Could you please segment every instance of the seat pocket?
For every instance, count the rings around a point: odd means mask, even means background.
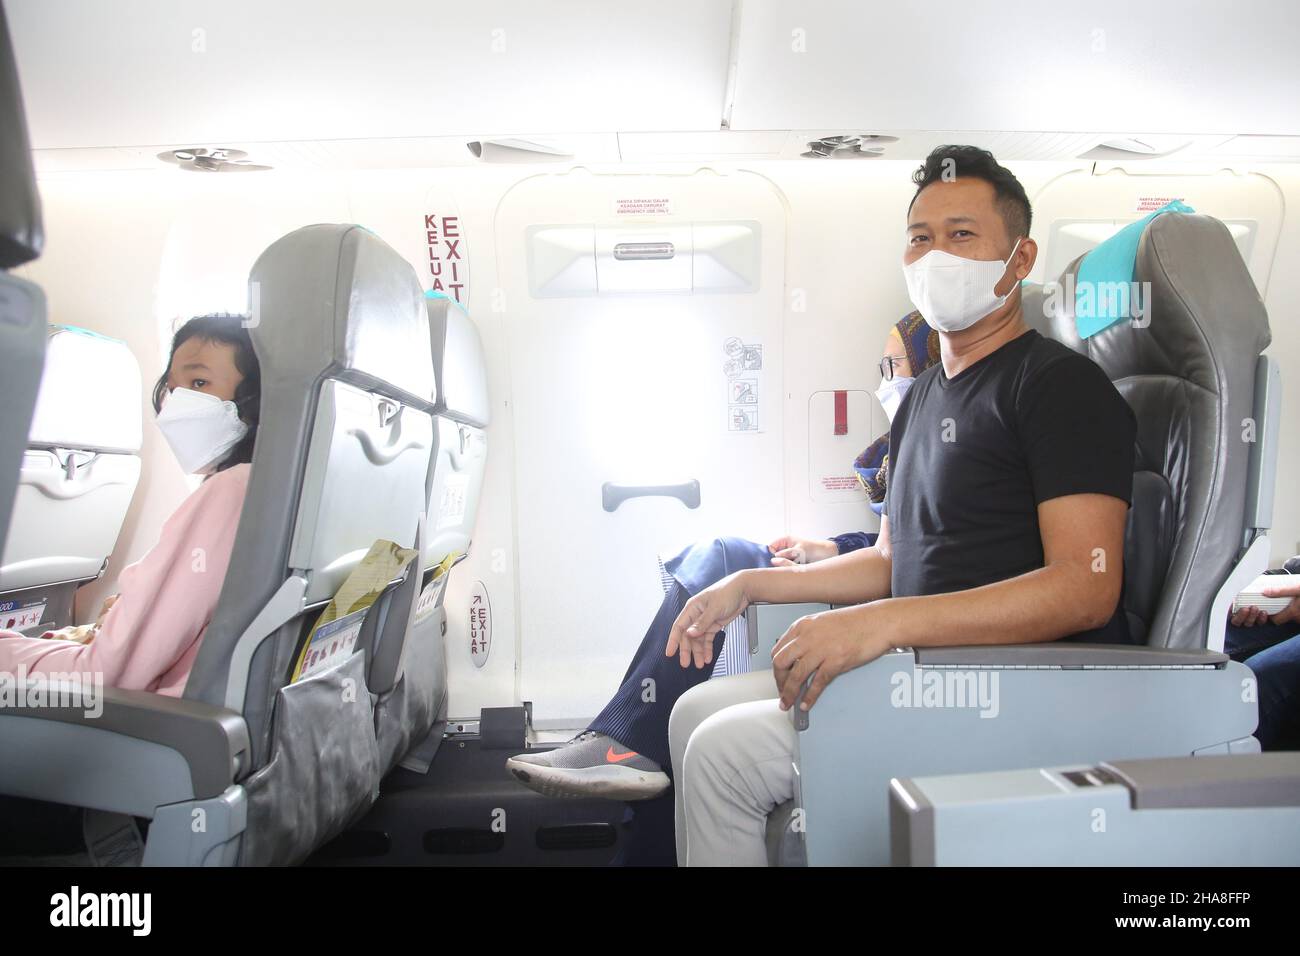
[[[341,663],[280,689],[275,700],[270,762],[242,783],[248,798],[248,823],[240,855],[241,865],[295,865],[342,830],[376,799],[381,772],[379,752],[374,729],[374,704],[365,680],[365,655],[360,650]]]
[[[386,772],[402,758],[412,746],[423,740],[440,716],[446,698],[447,672],[444,629],[446,619],[442,607],[435,607],[415,621],[407,638],[402,676],[389,694],[381,698],[377,704],[377,732],[381,757],[382,772]]]

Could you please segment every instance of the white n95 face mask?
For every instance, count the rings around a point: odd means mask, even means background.
[[[896,377],[882,382],[875,394],[884,409],[888,419],[891,423],[903,398],[915,380],[914,377]]]
[[[214,470],[248,431],[248,426],[239,418],[236,404],[203,392],[177,387],[168,394],[156,419],[158,425],[184,472],[188,474],[207,474]]]
[[[939,250],[932,250],[903,268],[910,299],[929,325],[943,332],[957,332],[968,328],[1003,305],[1016,286],[1000,297],[993,290],[1005,273],[1021,242],[1018,238],[1007,260],[977,260],[964,258]]]

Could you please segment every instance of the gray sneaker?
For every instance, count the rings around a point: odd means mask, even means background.
[[[656,762],[624,747],[606,734],[586,730],[561,747],[546,752],[521,754],[508,759],[505,766],[520,782],[537,792],[550,797],[596,797],[620,800],[642,800],[656,797],[669,788],[671,781]]]

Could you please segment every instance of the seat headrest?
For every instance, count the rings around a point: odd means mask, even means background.
[[[4,131],[0,138],[0,269],[10,269],[36,258],[42,251],[44,239],[40,203],[33,169],[31,151],[16,63],[3,7],[0,7],[0,130]]]
[[[1212,217],[1196,214],[1168,213],[1154,218],[1140,237],[1131,281],[1139,285],[1132,301],[1137,321],[1124,320],[1081,340],[1075,322],[1075,295],[1082,256],[1069,264],[1059,284],[1060,293],[1044,300],[1054,337],[1096,361],[1114,382],[1133,375],[1165,375],[1183,379],[1218,395],[1226,392],[1230,380],[1252,383],[1255,359],[1272,341],[1265,307],[1227,226]],[[1227,375],[1224,358],[1241,355],[1248,364],[1246,377]]]
[[[76,327],[51,326],[48,334],[45,365],[28,440],[29,446],[51,447],[112,452],[138,453],[141,445],[141,377],[137,360],[124,342]]]
[[[1084,341],[1079,335],[1071,312],[1067,314],[1058,306],[1062,293],[1060,283],[1054,282],[1046,286],[1022,282],[1022,297],[1023,313],[1026,324],[1040,332],[1043,336],[1051,338],[1084,355],[1088,354]]]
[[[1021,297],[1024,320],[1029,327],[1038,331],[1046,337],[1055,337],[1055,330],[1049,314],[1045,307],[1045,293],[1042,285],[1022,280],[1021,287]]]
[[[255,312],[250,333],[260,363],[264,392],[270,385],[299,392],[307,390],[323,373],[368,387],[379,381],[408,404],[431,411],[434,382],[430,356],[429,329],[422,291],[412,266],[371,231],[355,225],[319,224],[296,229],[269,246],[255,262],[250,273],[250,297]]]
[[[440,415],[484,429],[490,422],[490,405],[485,357],[478,330],[466,313],[446,296],[425,293],[429,321],[433,362],[437,383],[436,409]]]
[[[1077,281],[1076,320],[1079,334],[1085,338],[1135,314],[1141,302],[1134,302],[1131,297],[1136,295],[1131,288],[1138,249],[1143,236],[1154,219],[1169,212],[1190,214],[1196,211],[1181,201],[1175,199],[1140,219],[1126,225],[1083,255],[1075,273]]]

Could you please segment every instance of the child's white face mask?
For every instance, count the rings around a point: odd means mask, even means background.
[[[248,427],[239,417],[236,404],[203,392],[176,387],[166,397],[155,421],[186,474],[207,474],[214,470],[247,433]]]

